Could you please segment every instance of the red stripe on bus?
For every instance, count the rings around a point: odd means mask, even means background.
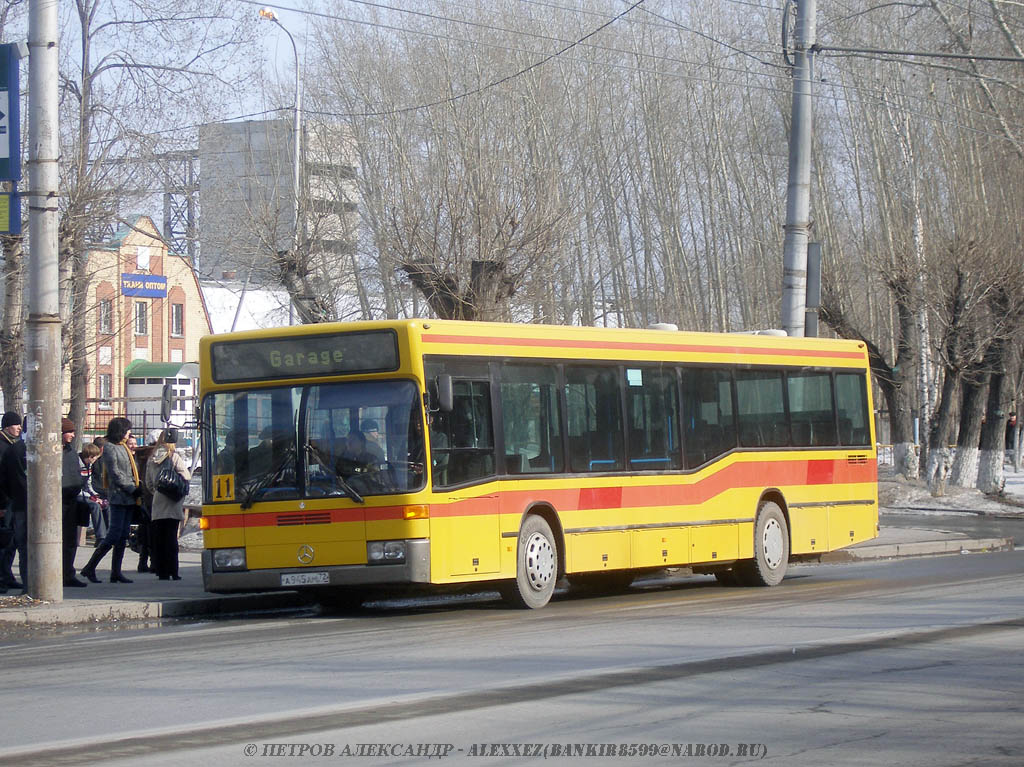
[[[361,522],[370,522],[403,519],[404,507],[400,506],[380,507],[341,509],[324,509],[295,511],[255,512],[218,515],[208,514],[210,529],[229,529],[245,527],[271,527],[278,526],[278,517],[290,515],[300,517],[305,514],[321,514],[330,513],[330,523]],[[297,519],[293,526],[304,526]]]
[[[800,356],[826,358],[865,359],[864,352],[835,351],[811,349],[791,349],[776,347],[755,347],[658,343],[547,339],[543,338],[511,338],[462,336],[439,334],[422,334],[422,340],[426,343],[498,346],[510,346],[621,350],[718,354],[731,354],[777,356]]]

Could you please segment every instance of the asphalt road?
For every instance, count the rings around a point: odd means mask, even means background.
[[[730,589],[697,577],[672,586],[659,583],[618,596],[560,599],[542,611],[508,611],[497,602],[385,604],[357,614],[194,623],[140,631],[19,638],[0,644],[5,689],[0,764],[253,765],[285,761],[360,764],[620,764],[941,765],[1024,764],[1021,710],[1024,705],[1024,551],[797,568],[775,589]]]

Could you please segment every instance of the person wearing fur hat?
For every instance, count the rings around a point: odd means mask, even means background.
[[[24,589],[24,583],[27,577],[27,494],[26,447],[22,437],[22,419],[16,411],[8,411],[3,414],[0,429],[0,507],[4,511],[3,526],[9,533],[9,543],[0,553],[0,592],[6,592],[7,588]],[[19,557],[20,582],[13,576],[13,563],[16,552]]]
[[[76,577],[74,562],[78,547],[79,499],[83,486],[82,467],[80,459],[73,445],[76,435],[75,423],[66,417],[61,420],[62,440],[62,506],[63,580],[65,587],[86,587],[86,583]]]

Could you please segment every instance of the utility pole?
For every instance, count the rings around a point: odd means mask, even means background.
[[[793,76],[792,114],[790,135],[785,233],[782,309],[782,326],[789,336],[804,336],[807,268],[807,246],[809,234],[809,207],[812,125],[812,49],[815,43],[815,26],[816,0],[795,0],[797,11],[796,19]]]
[[[30,239],[29,266],[29,315],[26,328],[26,372],[29,400],[24,432],[27,445],[28,516],[28,594],[39,599],[57,602],[63,599],[61,513],[62,440],[60,430],[62,393],[61,362],[61,326],[58,291],[58,84],[57,3],[52,0],[31,0],[29,7],[29,188],[28,192]]]

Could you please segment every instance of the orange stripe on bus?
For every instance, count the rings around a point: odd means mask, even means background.
[[[499,346],[509,346],[596,349],[604,349],[620,351],[646,351],[692,353],[757,355],[768,356],[801,356],[821,358],[841,358],[862,360],[865,356],[863,352],[836,351],[813,349],[791,349],[775,347],[714,346],[708,345],[630,342],[549,339],[545,338],[511,338],[462,336],[442,334],[423,334],[422,339],[424,343]]]
[[[844,458],[833,459],[735,462],[696,482],[647,485],[620,485],[586,488],[543,488],[505,491],[500,494],[507,500],[524,508],[536,501],[552,503],[558,512],[621,508],[700,505],[733,488],[841,485],[877,482],[877,465],[873,460],[862,464],[851,464]],[[463,499],[447,504],[430,504],[430,517],[457,517],[496,514],[496,495],[492,492],[473,498]],[[207,515],[212,529],[277,526],[278,516],[295,511],[239,514]],[[332,523],[402,519],[403,506],[319,510],[330,512]]]

